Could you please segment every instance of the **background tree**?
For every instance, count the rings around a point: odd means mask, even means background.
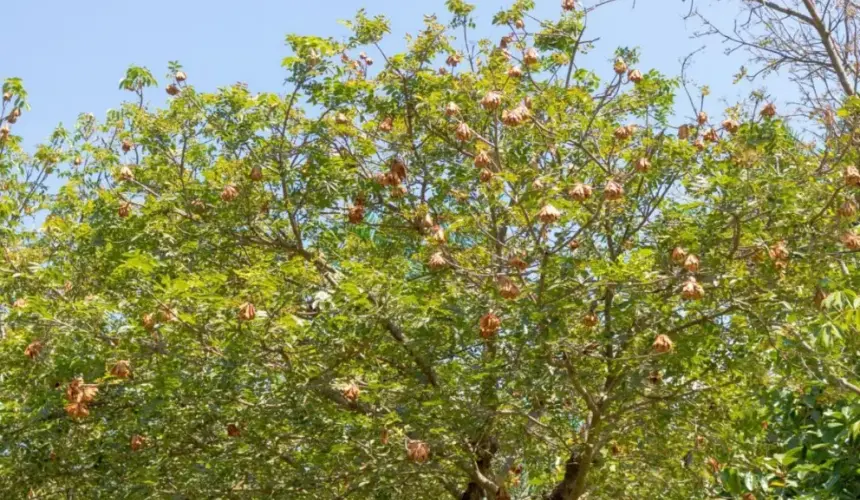
[[[286,92],[252,94],[242,83],[200,94],[176,62],[169,65],[166,109],[146,104],[157,79],[145,68],[131,67],[120,85],[135,96],[101,123],[86,115],[31,157],[3,149],[3,180],[51,162],[63,184],[55,196],[41,198],[48,213],[38,238],[11,226],[26,265],[5,264],[2,287],[14,304],[0,350],[3,373],[0,446],[0,487],[12,495],[161,497],[410,498],[701,498],[771,490],[762,464],[767,455],[762,388],[808,379],[774,367],[807,361],[800,349],[811,334],[834,361],[854,344],[847,334],[836,338],[817,307],[816,287],[832,294],[818,301],[848,319],[835,292],[853,288],[858,247],[850,213],[834,203],[860,183],[847,155],[822,170],[816,150],[794,137],[773,105],[732,108],[725,117],[698,116],[695,124],[670,124],[678,81],[637,67],[637,52],[623,48],[597,72],[580,67],[576,57],[591,46],[583,31],[588,12],[564,1],[559,19],[534,20],[531,0],[518,0],[492,20],[507,33],[501,40],[469,42],[471,5],[451,0],[448,25],[431,16],[401,54],[386,54],[378,45],[389,29],[386,19],[358,12],[348,41],[290,35]],[[850,389],[854,374],[847,368],[821,373]],[[9,199],[43,185],[19,181]]]

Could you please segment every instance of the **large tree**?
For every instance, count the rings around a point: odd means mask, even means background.
[[[348,41],[290,35],[285,92],[252,94],[242,83],[202,94],[177,64],[170,65],[167,107],[150,106],[157,79],[145,68],[131,67],[120,86],[135,96],[102,122],[83,114],[73,130],[59,129],[30,156],[13,132],[27,96],[16,79],[6,83],[0,151],[4,256],[0,284],[6,303],[0,347],[0,491],[40,498],[462,498],[693,498],[748,494],[777,488],[764,468],[768,387],[801,387],[810,375],[785,368],[813,359],[834,361],[849,348],[856,318],[836,306],[858,284],[854,152],[822,164],[820,151],[795,137],[771,103],[742,103],[716,119],[701,113],[684,124],[672,120],[678,80],[636,67],[637,53],[626,49],[594,72],[579,66],[577,57],[591,45],[583,31],[588,12],[567,1],[558,20],[534,20],[531,0],[519,0],[492,19],[508,33],[500,40],[475,40],[470,4],[449,0],[450,22],[430,17],[401,54],[379,48],[389,23],[361,11],[351,23]],[[851,394],[853,369],[822,361],[820,377]],[[30,233],[23,220],[42,211],[42,230]],[[62,185],[48,196],[48,178]]]

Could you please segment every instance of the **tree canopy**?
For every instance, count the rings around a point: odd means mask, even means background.
[[[415,499],[856,498],[860,490],[860,388],[856,387],[860,349],[857,133],[860,99],[845,94],[825,133],[809,139],[761,92],[713,117],[701,110],[708,92],[700,90],[686,119],[686,81],[638,66],[638,51],[621,48],[605,67],[583,68],[576,58],[592,48],[583,28],[590,10],[565,0],[558,19],[532,18],[533,0],[516,0],[492,19],[508,32],[501,40],[481,39],[468,3],[449,0],[446,20],[430,15],[400,53],[386,53],[378,44],[389,32],[388,20],[359,11],[347,40],[289,35],[285,91],[256,94],[241,83],[202,93],[176,61],[169,64],[166,84],[145,67],[131,67],[119,85],[132,97],[101,120],[83,113],[73,128],[56,128],[49,141],[27,152],[14,124],[26,118],[27,94],[20,79],[5,80],[0,133],[0,295],[0,489],[11,498],[165,498]]]

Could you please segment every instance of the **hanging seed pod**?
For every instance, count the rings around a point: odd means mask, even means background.
[[[479,178],[481,182],[485,183],[489,182],[493,179],[495,174],[490,170],[488,169],[482,169],[479,175]]]
[[[847,218],[853,217],[857,211],[857,206],[851,200],[847,200],[839,207],[838,212],[840,216]]]
[[[456,53],[453,53],[448,56],[446,60],[446,64],[452,67],[455,67],[461,62],[462,58],[460,54]]]
[[[152,313],[145,313],[142,318],[142,323],[145,330],[150,331],[154,329],[156,322],[155,315]]]
[[[223,189],[220,195],[221,200],[226,202],[230,202],[234,200],[238,197],[239,193],[236,187],[228,183]]]
[[[128,378],[131,374],[130,362],[127,360],[119,360],[114,364],[110,370],[110,374],[115,377],[122,378]]]
[[[520,104],[515,108],[511,110],[505,110],[502,114],[502,120],[505,125],[513,127],[519,126],[527,120],[531,116],[531,112],[529,110],[524,104]]]
[[[705,149],[705,143],[702,138],[697,138],[694,142],[693,144],[695,148],[699,151],[701,151]]]
[[[570,191],[569,194],[575,201],[581,202],[585,201],[591,197],[593,189],[589,185],[582,183],[576,183]]]
[[[523,59],[524,64],[529,66],[534,65],[538,63],[540,59],[538,53],[536,49],[531,47],[524,52]]]
[[[441,252],[436,252],[432,254],[428,262],[428,266],[429,266],[431,270],[439,270],[447,267],[448,263],[444,256]]]
[[[651,162],[646,158],[643,157],[636,160],[634,164],[634,169],[638,172],[644,173],[649,171],[651,166]]]
[[[616,58],[613,65],[613,69],[616,74],[622,75],[628,71],[628,67],[625,61],[621,58]]]
[[[391,187],[390,195],[394,198],[402,198],[408,193],[408,189],[402,185],[401,185]]]
[[[522,77],[523,75],[523,71],[521,67],[519,66],[511,66],[507,71],[507,76],[511,78],[515,78],[518,79]]]
[[[440,244],[444,244],[446,241],[446,235],[444,230],[441,225],[436,224],[431,227],[430,233],[430,237],[435,243]]]
[[[119,217],[124,218],[126,218],[130,216],[131,212],[131,204],[128,202],[123,202],[118,209],[118,213]]]
[[[575,251],[576,250],[580,247],[580,244],[578,240],[574,239],[568,245],[568,246],[571,251]]]
[[[34,341],[27,346],[24,352],[25,355],[32,360],[39,356],[40,352],[42,351],[43,347],[42,343],[38,341]]]
[[[455,131],[456,138],[462,142],[466,142],[472,140],[473,133],[469,126],[465,122],[460,122]]]
[[[520,292],[519,288],[515,285],[513,281],[508,278],[504,276],[498,277],[497,283],[500,295],[504,298],[511,300],[515,299],[519,296]]]
[[[399,157],[395,157],[392,161],[390,165],[390,173],[392,177],[398,184],[406,179],[407,175],[407,170],[406,163]]]
[[[622,186],[613,180],[609,180],[604,188],[604,198],[609,201],[613,201],[621,199],[624,195],[624,190]]]
[[[240,320],[245,321],[249,321],[253,320],[256,316],[256,309],[254,305],[250,302],[245,302],[240,306],[238,316]]]
[[[378,126],[378,130],[381,132],[391,132],[393,128],[393,121],[392,117],[386,117]]]
[[[12,95],[11,92],[4,92],[2,98],[3,102],[8,102],[12,99]]]
[[[790,254],[788,249],[784,240],[780,240],[772,245],[769,249],[768,252],[770,258],[775,261],[783,261],[788,259]]]
[[[707,123],[708,119],[708,114],[703,111],[702,111],[697,114],[697,122],[699,126],[701,126]]]
[[[814,296],[813,301],[817,309],[821,309],[823,306],[823,302],[827,299],[828,295],[825,291],[817,287],[816,292]]]
[[[615,138],[618,140],[626,140],[632,137],[633,130],[632,126],[620,126],[615,129],[613,133]]]
[[[686,260],[687,256],[687,252],[681,247],[676,247],[672,250],[671,257],[672,261],[677,264],[683,264]]]
[[[335,116],[335,123],[339,125],[345,125],[349,123],[350,123],[350,121],[346,114],[342,113],[343,112],[338,112]]]
[[[517,19],[514,24],[516,28],[521,30],[525,28],[525,24],[523,20],[521,19]]]
[[[683,267],[689,272],[694,273],[698,272],[699,268],[700,262],[699,258],[693,254],[689,254],[684,261]]]
[[[513,40],[513,34],[509,34],[509,35],[502,36],[499,43],[499,48],[504,49],[506,49],[508,46]]]
[[[170,83],[172,84],[167,85],[165,89],[166,93],[171,96],[175,96],[179,94],[181,90],[180,89],[176,84]]]
[[[226,430],[229,437],[240,437],[241,435],[241,430],[239,426],[234,423],[230,423],[226,426]]]
[[[585,327],[590,328],[594,327],[598,324],[599,320],[598,316],[594,312],[590,312],[583,316],[582,322]]]
[[[409,440],[406,445],[407,449],[407,458],[414,463],[424,463],[429,459],[430,453],[430,449],[428,444],[422,441],[416,440]]]
[[[485,168],[490,166],[492,162],[490,156],[486,150],[482,150],[476,154],[474,159],[474,163],[476,167],[481,168]]]
[[[261,181],[263,178],[263,171],[261,167],[259,166],[253,166],[250,171],[249,174],[249,178],[253,181]]]
[[[656,371],[651,371],[648,376],[648,382],[654,385],[658,385],[662,383],[663,377],[662,372],[658,371],[660,370],[654,370]]]
[[[691,276],[683,285],[681,294],[683,299],[688,300],[700,300],[704,295],[704,290],[702,286]]]
[[[635,84],[637,84],[642,81],[643,77],[642,73],[637,69],[632,69],[628,74],[628,79]]]
[[[672,351],[674,345],[671,339],[667,335],[663,334],[659,334],[655,339],[652,345],[653,350],[658,353],[667,353]]]
[[[735,134],[739,130],[740,126],[739,122],[733,119],[726,119],[721,124],[724,130],[725,130],[731,134]]]
[[[690,134],[690,126],[685,124],[681,125],[678,129],[678,139],[682,140],[686,140],[689,138]]]
[[[761,112],[761,116],[768,118],[773,118],[776,114],[776,108],[775,104],[771,103],[767,103],[762,109]]]
[[[521,272],[528,268],[528,263],[524,260],[518,256],[512,256],[508,261],[508,265],[519,272]]]
[[[135,435],[131,439],[130,444],[131,450],[135,452],[140,450],[147,444],[147,439],[143,436],[139,435]]]
[[[459,114],[460,110],[460,108],[457,104],[453,102],[449,102],[446,106],[445,108],[445,112],[446,116],[450,117]]]
[[[495,335],[500,328],[501,324],[501,319],[493,313],[489,312],[480,318],[479,323],[481,338],[488,339]]]
[[[844,233],[841,239],[842,242],[848,249],[853,251],[860,250],[860,236],[853,232]]]
[[[357,401],[361,392],[359,386],[354,382],[350,382],[344,389],[342,393],[345,399],[353,403]]]
[[[844,171],[843,176],[845,184],[849,186],[860,186],[860,172],[856,167],[852,166],[847,166]]]
[[[704,134],[703,138],[705,141],[715,143],[719,141],[719,137],[718,134],[714,128],[709,128]]]
[[[562,6],[563,10],[567,11],[571,11],[575,9],[575,0],[562,0]]]
[[[348,207],[347,212],[348,221],[353,224],[358,224],[362,222],[365,215],[365,207],[362,205],[352,205]]]
[[[553,206],[551,204],[547,204],[541,208],[537,216],[540,221],[545,224],[553,224],[559,220],[561,216],[561,212]]]
[[[502,100],[502,96],[499,92],[491,91],[486,93],[481,100],[481,104],[484,109],[489,111],[493,111],[497,109],[501,104]]]

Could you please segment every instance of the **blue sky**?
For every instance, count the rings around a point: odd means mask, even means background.
[[[287,53],[283,35],[290,33],[343,37],[347,31],[336,21],[350,18],[362,6],[371,14],[385,14],[391,21],[392,33],[383,45],[391,52],[403,47],[403,34],[419,30],[424,14],[437,13],[443,21],[449,19],[442,0],[247,0],[240,2],[221,0],[76,0],[23,0],[3,3],[4,48],[0,49],[0,79],[12,76],[22,77],[30,95],[31,111],[20,120],[14,133],[24,136],[28,145],[44,140],[60,121],[71,126],[79,112],[93,112],[99,117],[128,96],[116,88],[128,64],[148,66],[164,86],[167,62],[178,59],[185,67],[191,84],[204,91],[241,81],[246,82],[253,91],[280,91],[284,74],[279,62]],[[718,40],[695,40],[690,37],[699,26],[696,20],[683,20],[691,0],[635,0],[621,0],[596,12],[589,20],[589,35],[600,38],[595,51],[584,60],[587,67],[610,69],[612,52],[617,45],[642,48],[641,70],[655,68],[669,75],[679,75],[681,58],[707,42],[710,47],[698,55],[690,75],[700,83],[707,83],[713,92],[708,111],[718,114],[725,106],[721,99],[731,103],[748,94],[750,85],[732,86],[732,76],[744,61],[744,56],[725,57]],[[730,23],[738,9],[732,0],[696,0],[698,8],[723,24]],[[472,0],[478,7],[475,15],[480,35],[494,33],[490,24],[492,15],[509,0]],[[560,0],[536,0],[538,17],[557,17],[560,12]],[[786,91],[786,84],[777,79],[768,82],[769,90]],[[149,93],[153,103],[164,99],[163,89]],[[678,112],[689,115],[686,103]],[[598,0],[585,0],[587,5]]]

